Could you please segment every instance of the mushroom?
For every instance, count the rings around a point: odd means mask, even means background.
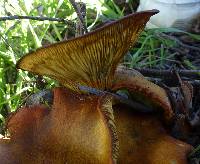
[[[129,15],[121,19],[87,34],[76,38],[43,47],[22,57],[17,64],[18,68],[29,71],[36,74],[45,75],[59,81],[64,87],[54,88],[52,92],[53,96],[53,101],[51,107],[44,104],[38,104],[23,107],[9,117],[7,124],[7,128],[10,133],[10,140],[0,139],[0,159],[2,164],[27,164],[40,164],[45,163],[62,164],[67,163],[71,164],[82,163],[92,164],[133,163],[152,163],[156,164],[165,163],[186,163],[188,153],[192,150],[192,146],[173,138],[168,135],[158,117],[152,114],[146,114],[134,111],[134,106],[130,106],[122,101],[120,96],[116,99],[116,91],[123,88],[127,89],[130,93],[138,95],[151,103],[157,112],[157,106],[165,114],[161,116],[167,122],[173,118],[173,114],[170,103],[164,89],[146,80],[143,76],[138,73],[131,73],[128,70],[118,67],[121,60],[128,50],[136,41],[140,33],[151,16],[157,13],[157,10],[150,10]],[[91,89],[100,90],[99,94],[91,94]],[[89,88],[88,91],[83,90],[84,87]],[[150,108],[149,102],[145,105]]]

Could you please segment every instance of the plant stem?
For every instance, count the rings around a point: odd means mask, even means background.
[[[74,23],[71,21],[65,19],[59,18],[42,17],[41,16],[37,17],[39,16],[25,16],[16,15],[12,16],[8,16],[0,17],[0,21],[13,20],[23,19],[27,19],[41,21],[46,21],[44,20],[53,21],[62,22],[66,24],[68,24],[74,26]]]
[[[80,9],[77,4],[74,0],[69,0],[73,7],[75,11],[76,12],[79,19],[86,34],[88,32],[84,19],[81,13]]]

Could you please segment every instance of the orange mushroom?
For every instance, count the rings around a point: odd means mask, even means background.
[[[56,164],[69,163],[100,163],[104,164],[113,163],[151,163],[158,164],[175,162],[173,163],[183,164],[187,162],[187,154],[192,150],[192,146],[177,140],[169,136],[165,131],[157,117],[152,115],[147,115],[135,113],[133,109],[127,107],[122,104],[118,105],[112,107],[112,99],[109,95],[95,96],[89,96],[70,91],[64,88],[56,88],[54,91],[54,98],[52,110],[48,109],[43,106],[34,106],[30,108],[22,108],[13,116],[8,123],[8,129],[11,134],[10,142],[0,143],[0,158],[5,164],[10,163],[34,163],[52,163]]]
[[[59,81],[66,88],[55,88],[53,91],[53,107],[41,105],[29,107],[23,107],[11,116],[7,124],[8,129],[11,135],[9,142],[1,139],[0,146],[0,161],[4,164],[13,164],[17,163],[28,164],[36,164],[45,163],[62,164],[67,163],[71,164],[82,163],[92,164],[99,163],[103,164],[120,163],[152,163],[156,164],[173,162],[182,164],[186,162],[187,153],[193,148],[191,146],[168,136],[157,117],[152,115],[142,115],[134,112],[134,108],[129,108],[124,103],[112,104],[115,97],[106,90],[115,91],[122,88],[127,88],[131,93],[135,93],[142,96],[147,100],[159,108],[163,109],[166,120],[171,119],[173,115],[168,97],[163,89],[147,81],[140,75],[135,75],[125,71],[124,75],[121,73],[125,70],[116,70],[121,59],[137,39],[150,17],[158,12],[157,10],[151,10],[132,14],[83,36],[51,45],[47,47],[41,48],[25,56],[18,62],[17,67],[37,74],[49,76]],[[82,91],[80,86],[86,86],[98,89],[102,91],[100,95],[86,94]]]
[[[165,121],[166,123],[170,123],[173,119],[174,118],[174,114],[172,110],[171,104],[167,95],[167,94],[164,89],[153,83],[147,80],[140,74],[135,70],[133,70],[127,69],[123,67],[119,67],[116,72],[115,77],[114,84],[113,82],[112,90],[117,91],[117,90],[126,89],[131,93],[134,98],[134,99],[138,99],[138,101],[142,101],[142,102],[147,104],[153,106],[155,110],[160,110],[163,112]]]

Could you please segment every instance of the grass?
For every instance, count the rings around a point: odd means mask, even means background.
[[[175,62],[174,57],[176,54],[169,51],[170,49],[175,47],[180,46],[178,42],[172,38],[163,37],[162,35],[166,33],[181,33],[185,34],[198,41],[200,37],[199,35],[191,34],[184,31],[179,30],[172,28],[165,29],[161,28],[156,28],[158,29],[153,29],[145,30],[140,37],[137,43],[136,47],[132,48],[126,57],[125,60],[124,64],[125,64],[129,67],[133,68],[134,67],[156,67],[163,68],[165,65],[167,61]],[[185,61],[185,65],[186,63],[191,69],[195,69],[195,68],[190,61]]]
[[[15,20],[13,21],[2,21],[0,25],[0,87],[0,125],[4,125],[5,119],[9,113],[17,109],[30,94],[39,90],[37,86],[37,78],[30,74],[26,72],[21,71],[17,71],[15,67],[16,61],[23,55],[27,53],[31,50],[35,49],[46,43],[52,43],[63,39],[61,35],[62,31],[67,28],[67,25],[63,24],[46,21],[20,20]],[[68,2],[53,0],[35,0],[28,4],[27,3],[29,2],[20,0],[13,4],[13,1],[5,1],[2,5],[0,9],[0,15],[7,15],[7,13],[14,15],[30,15],[34,16],[38,15],[37,7],[42,7],[42,12],[43,16],[52,17],[62,17],[63,11],[66,18],[73,20],[71,16],[74,12],[71,6]],[[46,79],[47,83],[45,87],[50,87],[55,85],[51,79]]]

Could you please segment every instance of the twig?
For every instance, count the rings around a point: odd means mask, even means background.
[[[86,34],[88,32],[84,19],[79,8],[74,0],[69,0],[73,7],[75,11],[76,12],[79,19]]]
[[[0,17],[0,21],[13,20],[23,19],[27,19],[41,21],[46,21],[44,20],[53,21],[62,22],[69,25],[74,26],[74,23],[71,21],[61,18],[52,18],[48,17],[34,16],[26,16],[14,15],[12,16],[8,16]]]
[[[160,77],[165,76],[165,77],[174,75],[173,71],[171,70],[163,70],[151,69],[147,69],[133,68],[136,70],[140,72],[145,76],[154,77]],[[182,76],[195,79],[199,79],[200,77],[200,70],[177,70],[177,73],[181,76]]]
[[[115,99],[119,100],[120,102],[125,104],[129,106],[130,107],[131,107],[136,111],[146,113],[150,113],[154,111],[151,107],[147,107],[146,105],[142,104],[131,99],[129,99],[125,97],[118,94],[107,91],[101,90],[87,86],[85,86],[79,85],[78,88],[82,91],[93,94],[98,95],[98,96],[101,95],[107,94],[112,96]]]
[[[175,41],[175,42],[181,46],[186,48],[195,50],[200,52],[200,48],[185,44],[175,37],[174,36],[170,36],[166,34],[162,33],[158,33],[160,34],[157,34],[157,36],[161,36]]]
[[[151,77],[146,79],[148,79],[148,80],[162,87],[163,87],[163,80],[161,78],[157,78]],[[189,82],[191,84],[193,84],[191,85],[195,87],[196,86],[197,87],[198,86],[199,88],[200,84],[200,80],[196,80],[184,79],[182,77],[182,80]]]
[[[81,19],[77,19],[76,28],[76,32],[75,37],[77,37],[82,35],[86,32],[85,31],[80,20]],[[86,5],[84,3],[80,2],[78,3],[76,3],[80,10],[80,12],[84,20],[85,20],[86,12]]]

